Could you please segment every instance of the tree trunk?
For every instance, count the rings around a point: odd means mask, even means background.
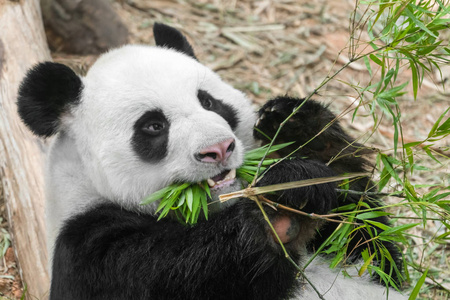
[[[49,285],[44,217],[43,166],[43,150],[38,141],[22,123],[17,113],[16,102],[18,87],[27,70],[33,65],[40,61],[51,60],[50,54],[46,42],[38,0],[15,1],[9,0],[0,0],[0,150],[0,179],[3,187],[12,235],[17,257],[22,271],[22,278],[26,285],[28,299],[45,299],[48,293]]]
[[[112,8],[111,3],[105,0],[41,0],[42,11],[46,33],[48,38],[50,48],[55,51],[61,51],[74,54],[98,54],[127,43],[128,37],[128,31],[126,27]]]

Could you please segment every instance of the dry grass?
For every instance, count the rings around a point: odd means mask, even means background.
[[[258,106],[279,93],[303,97],[313,92],[326,76],[332,73],[349,60],[346,48],[349,37],[349,17],[355,2],[347,0],[334,1],[330,0],[307,1],[303,0],[163,0],[118,0],[113,4],[131,32],[130,43],[153,44],[152,28],[153,22],[163,22],[182,30],[191,42],[200,61],[219,73],[222,78],[245,92]],[[356,93],[348,84],[368,84],[369,78],[362,63],[355,63],[324,87],[315,98],[331,104],[332,110],[341,115],[341,122],[353,135],[370,145],[388,152],[393,148],[393,130],[389,119],[385,117],[379,130],[372,134],[374,123],[365,110],[360,108],[355,122],[350,121]],[[413,101],[411,93],[399,100],[402,111],[404,136],[406,140],[420,140],[424,138],[440,114],[450,105],[449,94],[443,90],[439,76],[433,75],[425,79],[417,101]],[[443,230],[439,222],[430,220],[425,229],[418,227],[412,231],[413,248],[406,252],[411,254],[411,260],[431,266],[436,281],[450,290],[450,245],[429,243],[433,235]],[[449,164],[440,165],[427,158],[424,153],[421,164],[433,169],[435,172],[418,172],[411,178],[413,183],[418,183],[450,185]],[[54,59],[67,64],[82,73],[96,60],[94,56],[76,57],[54,52]],[[450,295],[437,288],[434,282],[426,281],[429,285],[422,296],[426,299],[448,299]],[[414,217],[411,212],[404,208],[395,211],[396,215]],[[445,147],[450,145],[448,139],[438,145],[447,154]],[[450,76],[450,68],[443,68],[445,80]],[[420,274],[411,272],[412,281],[417,280]],[[409,74],[406,69],[402,75],[406,79]],[[400,222],[413,222],[403,218]]]

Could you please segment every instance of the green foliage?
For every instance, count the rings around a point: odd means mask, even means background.
[[[413,183],[419,174],[430,173],[434,171],[427,162],[423,166],[423,156],[442,166],[449,166],[449,157],[436,150],[435,144],[450,135],[450,108],[446,109],[438,118],[425,139],[412,142],[404,142],[402,126],[402,117],[399,101],[407,92],[407,88],[411,87],[413,98],[418,102],[417,95],[425,77],[437,72],[442,76],[441,66],[450,64],[450,51],[448,40],[442,39],[442,33],[447,32],[450,25],[450,1],[374,0],[356,1],[355,11],[350,20],[349,62],[326,78],[307,99],[311,97],[352,63],[360,60],[364,62],[370,81],[365,87],[343,82],[356,90],[359,104],[354,111],[352,121],[356,118],[358,109],[365,106],[374,120],[374,133],[383,119],[391,119],[393,131],[393,149],[379,150],[377,156],[377,166],[380,173],[376,183],[378,193],[388,190],[394,191],[393,195],[400,196],[404,199],[395,204],[388,205],[382,208],[404,207],[413,212],[417,217],[390,216],[394,218],[412,219],[415,221],[396,225],[388,226],[370,220],[387,213],[374,211],[368,208],[363,201],[371,201],[368,195],[377,191],[369,191],[361,197],[360,203],[345,206],[334,211],[344,219],[336,230],[317,251],[333,255],[332,268],[345,261],[349,243],[356,230],[363,230],[369,234],[375,253],[362,253],[365,262],[359,272],[377,273],[386,284],[396,287],[390,276],[382,271],[384,262],[393,260],[388,252],[379,241],[392,241],[405,245],[405,275],[407,279],[412,279],[414,288],[410,300],[420,296],[420,288],[427,285],[426,278],[433,281],[436,287],[450,295],[450,291],[436,281],[428,271],[429,267],[416,264],[411,257],[410,229],[421,226],[425,228],[430,220],[439,221],[443,230],[432,235],[430,242],[446,245],[450,245],[450,186],[442,179],[442,183],[433,185]],[[369,40],[363,42],[361,31],[367,29]],[[382,266],[373,266],[372,262],[376,256]],[[408,83],[404,80],[407,68],[411,75]],[[365,224],[357,227],[352,223],[356,220]],[[348,189],[348,182],[341,185],[344,190]],[[381,233],[377,232],[376,227],[383,229]],[[393,268],[391,274],[400,272]]]
[[[196,224],[201,210],[207,220],[208,218],[208,199],[212,199],[209,187],[206,180],[199,183],[174,183],[162,189],[157,191],[144,199],[141,203],[141,205],[149,204],[160,200],[159,204],[155,212],[159,214],[158,220],[167,216],[172,210],[176,217],[181,221],[190,224]],[[261,159],[268,153],[272,153],[281,149],[292,143],[286,143],[284,144],[276,145],[269,148],[269,145],[257,148],[247,152],[244,157],[244,163],[236,172],[238,178],[244,179],[247,183],[251,183],[260,165],[261,164],[261,173],[267,168],[267,166],[276,162],[276,159],[265,159],[261,162]]]

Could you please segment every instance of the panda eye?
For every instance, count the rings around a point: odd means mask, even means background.
[[[199,90],[198,93],[198,98],[200,103],[204,109],[209,110],[214,110],[215,104],[214,100],[215,100],[210,94],[205,91],[201,90]]]
[[[142,131],[150,135],[151,135],[155,136],[160,134],[164,129],[165,127],[164,123],[160,122],[150,122],[152,123],[147,123],[142,127]]]
[[[213,105],[213,103],[211,99],[209,98],[205,98],[201,99],[201,104],[203,107],[203,108],[207,109],[211,109],[211,108]]]

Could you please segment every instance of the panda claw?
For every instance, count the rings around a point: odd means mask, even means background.
[[[255,126],[258,127],[259,127],[260,123],[262,119],[260,118],[258,119],[257,120]]]

